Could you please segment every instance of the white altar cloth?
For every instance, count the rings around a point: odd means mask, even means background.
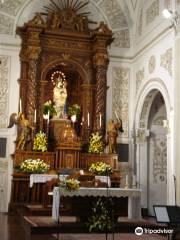
[[[68,191],[64,189],[58,187],[54,187],[53,192],[54,193],[49,193],[49,195],[53,195],[53,199],[52,216],[53,219],[58,220],[59,213],[60,197],[61,196],[67,197],[80,196],[85,197],[83,196],[108,197],[108,196],[115,197],[128,197],[128,218],[132,218],[141,219],[141,189],[134,189],[114,188],[86,188],[82,187],[78,189],[80,190],[74,191]]]
[[[54,178],[58,178],[58,175],[54,174],[50,175],[51,174],[31,174],[30,177],[30,188],[32,188],[34,183],[44,183],[53,179]]]

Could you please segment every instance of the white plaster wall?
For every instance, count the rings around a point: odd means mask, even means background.
[[[162,88],[162,94],[165,99],[167,110],[167,117],[170,122],[171,120],[171,132],[168,137],[170,141],[168,140],[168,170],[169,181],[168,184],[168,204],[174,204],[174,187],[173,183],[174,165],[174,148],[173,144],[174,140],[173,125],[172,113],[174,110],[174,73],[173,69],[174,63],[174,35],[173,31],[169,30],[163,35],[155,41],[138,55],[133,62],[133,72],[131,80],[131,85],[132,87],[130,100],[133,111],[133,117],[131,117],[130,127],[133,128],[133,127],[138,128],[139,124],[140,117],[143,105],[145,98],[150,90],[158,87],[161,92]],[[147,184],[147,178],[142,170],[146,168],[146,164],[144,160],[147,158],[147,152],[145,146],[143,151],[142,146],[139,146],[139,151],[132,161],[133,162],[134,160],[141,165],[141,170],[139,178],[142,187]],[[165,67],[161,66],[161,56],[165,54],[168,49],[172,49],[172,60],[166,58],[167,64],[169,60],[170,61],[169,65],[172,72],[172,77]],[[136,94],[136,80],[137,78],[136,73],[141,70],[144,69],[144,76]],[[155,60],[155,65],[154,69],[150,74],[149,69],[149,61],[152,55]],[[147,200],[145,195],[147,191],[144,189],[142,200],[142,206],[146,207]]]
[[[131,61],[111,57],[110,60],[107,76],[107,84],[109,87],[108,91],[107,92],[107,108],[106,113],[107,121],[111,118],[115,117],[113,110],[113,100],[112,102],[113,96],[113,69],[116,68],[123,69],[127,69],[129,72],[129,78],[128,95],[129,97],[131,94],[132,85],[131,87],[132,70],[132,66]],[[126,115],[128,124],[128,128],[131,116],[132,108],[130,100],[129,102],[130,97],[128,100],[128,111]],[[129,141],[129,136],[124,136],[123,138],[122,134],[119,134],[118,138],[118,142],[121,143],[128,143]]]
[[[18,105],[19,87],[17,81],[20,75],[19,53],[19,48],[11,47],[0,46],[0,55],[9,56],[10,58],[10,71],[8,74],[8,104],[7,109],[8,115],[9,117],[11,113],[16,112],[16,114],[18,109]],[[11,156],[14,152],[15,148],[14,142],[16,138],[16,128],[14,125],[14,127],[10,129],[4,128],[0,128],[0,137],[8,138],[7,139],[7,143],[6,158],[0,160],[2,162],[6,162],[7,164],[7,169],[4,169],[7,175],[7,182],[6,180],[4,184],[6,184],[5,190],[7,191],[5,195],[7,198],[6,197],[6,202],[5,211],[9,210],[8,209],[8,204],[10,200],[11,179],[11,177],[13,166],[13,162]],[[8,120],[7,122],[7,127],[8,125]]]

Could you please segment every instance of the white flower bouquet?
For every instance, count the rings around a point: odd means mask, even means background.
[[[112,167],[109,165],[103,162],[95,162],[97,163],[92,163],[89,169],[90,172],[96,175],[108,175],[112,173],[113,173]]]
[[[26,160],[25,160],[21,163],[19,167],[19,171],[21,171],[27,173],[46,173],[49,169],[51,167],[42,160],[38,159],[28,159]]]

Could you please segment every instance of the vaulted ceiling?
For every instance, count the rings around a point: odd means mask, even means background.
[[[96,22],[105,21],[112,30],[114,34],[114,41],[112,45],[112,49],[123,49],[127,51],[135,44],[139,42],[145,36],[152,35],[151,33],[156,26],[160,25],[160,23],[164,21],[161,15],[161,12],[164,7],[169,7],[170,9],[173,1],[180,5],[180,0],[89,0],[88,11],[92,12],[91,13],[90,18]],[[1,35],[5,35],[7,40],[7,36],[11,37],[15,37],[15,30],[18,25],[22,25],[29,20],[34,16],[35,12],[42,11],[43,6],[48,5],[50,0],[4,0],[4,3],[0,3],[0,42],[2,42]]]

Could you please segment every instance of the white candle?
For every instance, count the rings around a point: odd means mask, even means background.
[[[48,112],[47,124],[49,124],[50,115],[50,111],[48,111]]]
[[[101,129],[102,121],[102,117],[100,112],[100,127]]]
[[[133,175],[133,181],[132,185],[135,186],[136,184],[136,177],[137,176]]]
[[[128,175],[126,175],[126,179],[125,184],[127,187],[129,183]]]
[[[90,122],[89,111],[88,113],[87,118],[88,128],[90,126]]]
[[[36,110],[35,108],[34,117],[34,123],[36,123]]]
[[[19,111],[21,114],[22,110],[22,106],[21,99],[20,97],[19,104]]]

